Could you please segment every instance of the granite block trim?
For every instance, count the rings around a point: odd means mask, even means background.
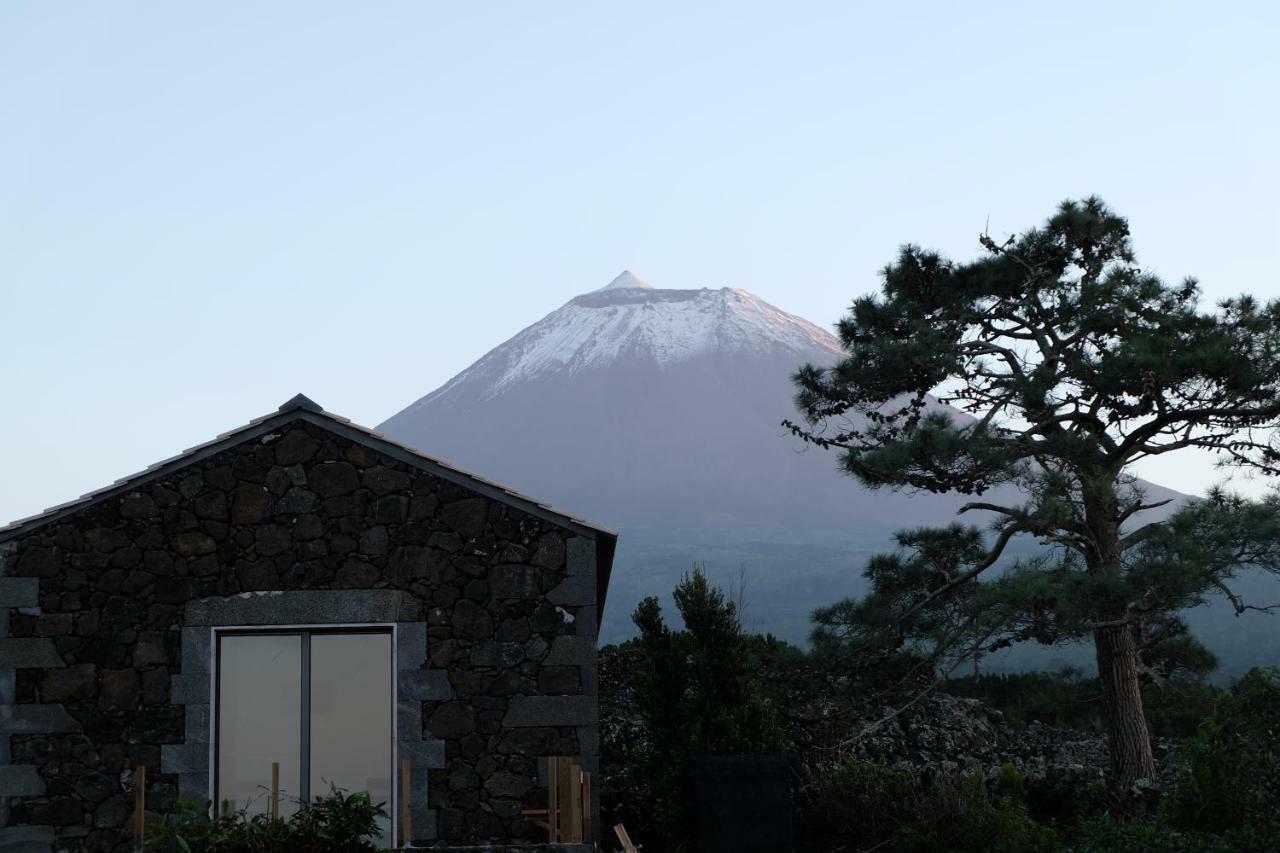
[[[405,594],[400,590],[378,589],[374,590],[317,590],[249,592],[231,596],[200,599],[187,603],[185,625],[215,627],[399,622]]]
[[[59,704],[9,704],[0,706],[0,735],[25,734],[50,734],[76,732],[80,730],[80,724]]]
[[[397,705],[397,770],[401,759],[409,759],[411,770],[410,800],[415,843],[430,843],[437,838],[436,812],[428,807],[428,771],[445,767],[445,743],[423,736],[422,702],[449,698],[454,694],[445,671],[421,669],[427,659],[427,624],[418,620],[423,608],[413,595],[399,590],[375,589],[367,590],[317,590],[256,592],[195,600],[187,603],[185,626],[181,632],[181,672],[171,678],[171,701],[185,708],[185,742],[161,747],[162,772],[178,775],[180,793],[211,801],[212,672],[214,631],[225,628],[250,627],[393,624],[394,628]],[[397,786],[402,785],[397,771]]]
[[[38,606],[38,578],[5,577],[0,574],[0,608],[30,608]]]
[[[543,666],[595,666],[597,658],[595,639],[587,637],[563,635],[555,638],[550,651],[543,662]]]
[[[0,767],[0,797],[32,797],[43,796],[47,790],[38,773],[37,768],[33,765],[8,765]]]
[[[63,668],[65,664],[58,652],[51,638],[36,637],[32,638],[0,638],[0,669],[20,669],[25,668],[44,669]]]
[[[55,839],[54,828],[47,826],[19,826],[21,827],[0,828],[0,851],[17,851],[17,853],[40,853],[40,851],[51,850]]]
[[[0,546],[0,828],[9,821],[9,802],[11,798],[44,796],[48,791],[35,765],[13,765],[10,738],[13,734],[37,734],[76,731],[81,727],[61,705],[16,705],[16,669],[21,668],[61,668],[66,665],[49,638],[12,639],[8,637],[10,610],[39,608],[39,579],[8,577],[6,567],[15,545],[6,543]],[[0,829],[0,851],[14,850],[35,853],[51,850],[54,834],[52,827],[14,827]]]

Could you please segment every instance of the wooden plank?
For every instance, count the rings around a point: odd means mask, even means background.
[[[563,840],[569,843],[578,843],[582,841],[581,776],[582,770],[575,762],[569,761],[567,776],[562,776],[564,783],[563,793],[568,797],[567,809],[563,809],[566,818],[563,822],[564,835]]]
[[[549,842],[554,843],[560,840],[559,835],[558,813],[559,807],[558,791],[559,779],[559,757],[552,756],[547,759],[548,816]]]
[[[409,759],[403,759],[401,763],[401,778],[402,822],[402,846],[406,848],[410,847],[412,836],[412,823],[410,798],[411,784],[411,763]]]
[[[559,801],[558,818],[558,834],[557,841],[564,842],[570,842],[574,840],[574,833],[572,829],[574,812],[573,803],[574,799],[572,781],[574,765],[571,759],[563,756],[558,763],[559,770],[557,778],[557,796]]]
[[[613,828],[615,834],[619,841],[622,845],[625,853],[637,853],[637,849],[631,840],[623,824],[618,822]]]
[[[139,851],[143,850],[145,837],[146,821],[146,765],[138,765],[135,770],[134,778],[135,790],[135,809],[136,821],[135,826],[136,838]]]
[[[273,821],[278,821],[280,816],[279,811],[280,800],[279,781],[279,774],[280,766],[279,762],[273,762],[271,766],[271,816]]]
[[[583,771],[581,775],[582,781],[580,788],[581,804],[581,841],[585,843],[592,843],[593,833],[593,820],[591,776],[589,772]]]

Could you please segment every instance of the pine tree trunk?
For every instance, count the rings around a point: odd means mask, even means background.
[[[1114,783],[1118,788],[1128,789],[1139,779],[1147,779],[1154,783],[1159,781],[1144,710],[1140,687],[1137,644],[1130,625],[1097,629],[1094,633],[1096,657],[1103,693],[1104,708],[1108,729],[1110,754]]]

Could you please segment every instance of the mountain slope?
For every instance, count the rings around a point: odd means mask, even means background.
[[[501,345],[441,387],[382,424],[381,431],[604,523],[631,531],[638,525],[673,525],[681,529],[870,525],[899,524],[905,510],[932,518],[954,512],[955,499],[877,493],[872,499],[834,471],[831,455],[807,449],[785,436],[780,421],[794,415],[790,374],[805,361],[828,364],[839,358],[839,344],[830,334],[741,290],[669,290],[653,288],[626,272],[604,289],[579,296]]]
[[[621,532],[604,627],[606,640],[630,635],[629,613],[644,595],[666,593],[694,561],[705,561],[714,579],[733,587],[746,583],[747,626],[801,642],[808,636],[810,609],[864,589],[861,570],[868,556],[889,546],[896,529],[951,522],[964,497],[867,490],[837,471],[834,454],[806,448],[779,426],[794,414],[790,376],[803,363],[832,364],[842,353],[834,336],[739,289],[668,290],[654,287],[626,271],[603,288],[578,296],[493,350],[441,387],[387,420],[379,429],[390,436]],[[1151,485],[1151,497],[1182,497]],[[1078,652],[1060,658],[1079,662]]]

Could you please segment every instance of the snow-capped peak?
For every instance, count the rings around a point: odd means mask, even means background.
[[[627,271],[604,288],[582,294],[483,356],[480,360],[416,404],[412,409],[457,391],[483,399],[494,397],[516,383],[552,374],[570,375],[623,363],[645,363],[662,370],[678,368],[680,364],[705,355],[728,354],[783,355],[797,366],[807,361],[832,362],[842,354],[838,341],[829,333],[802,318],[787,313],[744,290],[730,288],[685,290],[655,288]]]
[[[652,285],[629,270],[624,270],[608,284],[596,291],[597,292],[625,289],[637,288],[644,289],[653,289]]]

